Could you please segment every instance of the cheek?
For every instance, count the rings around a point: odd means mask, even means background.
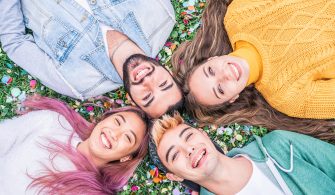
[[[124,155],[125,156],[135,151],[136,150],[135,146],[130,144],[125,140],[123,139],[125,138],[120,138],[121,140],[119,142],[118,150],[115,152],[117,152],[121,155]]]
[[[130,94],[132,94],[132,96],[131,96],[134,101],[137,102],[141,99],[139,98],[142,97],[145,91],[144,91],[143,87],[139,86],[132,86],[130,89]]]

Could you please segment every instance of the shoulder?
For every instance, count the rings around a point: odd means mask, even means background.
[[[0,123],[0,128],[10,128],[22,126],[27,128],[32,127],[41,126],[39,127],[50,126],[57,126],[65,128],[70,128],[70,125],[63,115],[60,114],[56,112],[48,110],[39,110],[37,111],[32,111],[27,113],[20,116],[15,117],[11,119],[7,119],[1,122]]]
[[[262,0],[251,1],[249,0],[233,0],[229,5],[227,11],[227,17],[239,17],[243,18],[248,16],[252,16],[252,14],[258,13],[262,13],[262,11],[267,9],[268,8],[272,5],[273,5],[274,1]]]
[[[317,143],[322,142],[322,141],[307,135],[290,131],[282,130],[276,130],[269,133],[262,138],[262,142],[266,145],[274,148],[278,148],[290,145],[294,145],[296,149],[297,148],[302,148],[302,149],[308,145],[309,146]]]
[[[274,130],[267,134],[262,138],[263,142],[265,142],[263,141],[275,143],[277,144],[288,141],[292,138],[298,135],[299,134],[290,131],[282,130]]]

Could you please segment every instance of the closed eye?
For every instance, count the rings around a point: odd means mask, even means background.
[[[187,135],[185,139],[185,141],[188,141],[189,139],[193,134],[194,133],[191,133]]]
[[[172,157],[172,161],[174,161],[176,158],[178,154],[178,152],[175,152]]]
[[[167,84],[167,80],[164,81],[164,82],[159,85],[159,87],[162,87],[166,85]]]
[[[126,137],[129,142],[130,143],[131,143],[131,139],[129,135],[126,134]]]
[[[151,93],[149,93],[149,94],[145,96],[142,100],[144,101],[148,99],[150,97]]]
[[[121,124],[119,120],[120,119],[115,118],[115,121],[118,126],[122,125]]]

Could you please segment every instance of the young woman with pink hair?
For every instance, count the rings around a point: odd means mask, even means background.
[[[45,194],[114,194],[127,183],[137,166],[146,154],[148,141],[147,118],[142,111],[134,107],[125,107],[106,112],[96,124],[89,122],[65,104],[57,100],[39,96],[35,96],[25,101],[23,105],[31,110],[27,113],[16,118],[3,121],[0,125],[0,170],[1,174],[0,181],[0,194],[34,194],[38,193]]]

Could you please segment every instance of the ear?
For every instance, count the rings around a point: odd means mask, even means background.
[[[185,179],[178,177],[180,176],[175,175],[171,173],[167,173],[166,176],[169,180],[174,181],[181,182]]]
[[[229,100],[229,103],[231,103],[235,102],[236,98],[237,100],[239,96],[239,94]]]
[[[120,162],[124,162],[128,161],[132,159],[132,156],[130,155],[123,157],[120,159]]]
[[[214,56],[209,58],[208,57],[207,61],[213,60],[214,59],[218,57],[219,56]]]

